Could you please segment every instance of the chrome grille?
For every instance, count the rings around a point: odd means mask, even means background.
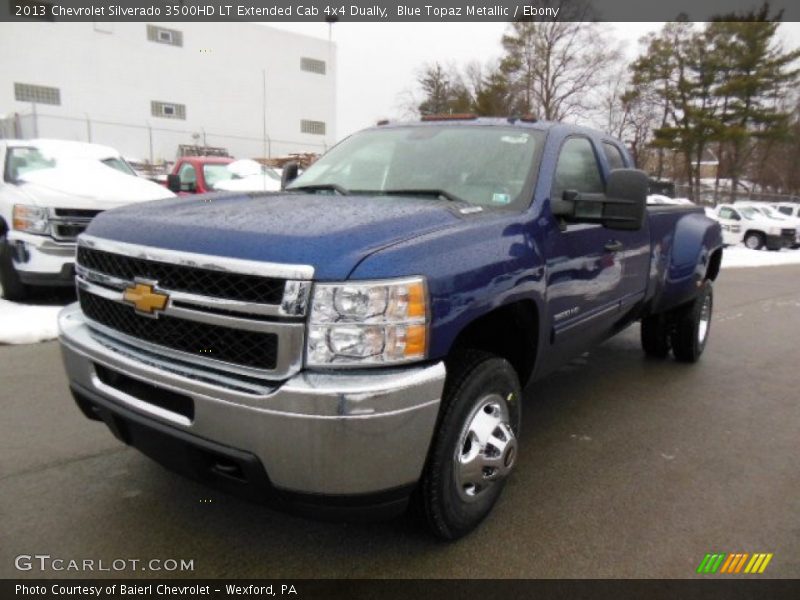
[[[114,277],[127,280],[138,278],[158,281],[162,288],[242,301],[269,304],[280,304],[283,298],[286,280],[215,271],[200,268],[176,265],[107,252],[79,245],[77,252],[77,262],[85,268]]]
[[[79,290],[78,296],[82,311],[89,319],[127,335],[151,343],[207,358],[258,368],[271,370],[275,368],[277,357],[277,334],[240,330],[166,316],[154,319],[138,315],[132,307],[103,298],[84,290]]]
[[[65,242],[73,242],[77,239],[78,235],[82,234],[93,218],[102,211],[98,210],[78,209],[54,208],[51,213],[49,219],[51,227],[52,237],[58,241]]]
[[[303,321],[310,292],[312,268],[303,266],[279,265],[176,252],[82,236],[78,240],[76,279],[81,307],[91,327],[108,339],[119,341],[120,346],[133,347],[159,355],[163,360],[194,364],[208,369],[210,379],[216,377],[222,385],[230,386],[231,375],[273,381],[284,379],[301,369],[305,330]],[[140,314],[125,299],[125,290],[145,281],[156,294],[169,297],[163,308],[149,315]],[[282,275],[306,275],[309,279],[289,279]],[[274,270],[277,276],[271,277],[267,273]]]

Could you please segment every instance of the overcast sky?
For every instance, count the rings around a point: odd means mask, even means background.
[[[373,124],[381,118],[397,118],[401,116],[404,92],[414,89],[417,73],[424,63],[437,61],[447,64],[463,65],[474,60],[484,63],[501,55],[500,38],[507,27],[507,23],[355,23],[341,22],[333,25],[332,36],[338,52],[337,111],[337,139]],[[616,23],[611,24],[619,40],[624,42],[628,54],[632,59],[638,50],[638,39],[649,32],[659,29],[663,23]],[[324,23],[272,23],[271,26],[328,40],[328,25]],[[794,47],[800,39],[800,22],[782,25],[784,39]]]
[[[507,23],[354,23],[340,22],[333,26],[332,36],[338,52],[337,113],[337,139],[373,124],[382,118],[397,118],[401,116],[404,92],[414,89],[418,70],[424,63],[437,61],[462,65],[475,60],[484,63],[501,55],[500,41]],[[661,24],[635,23],[620,23],[613,26],[619,38],[626,41],[630,54],[635,52],[638,39],[647,32],[658,28]],[[274,23],[270,26],[325,39],[328,39],[328,25],[324,23]]]

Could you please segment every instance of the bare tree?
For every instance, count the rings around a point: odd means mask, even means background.
[[[518,113],[534,113],[545,120],[561,120],[585,117],[599,104],[597,90],[619,59],[621,53],[619,45],[604,25],[590,21],[591,15],[589,6],[581,0],[562,0],[558,3],[560,20],[539,22],[519,21],[512,23],[501,41],[506,52],[502,62],[503,72],[507,75],[516,92]]]

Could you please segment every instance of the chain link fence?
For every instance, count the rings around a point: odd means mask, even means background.
[[[797,203],[800,202],[800,196],[785,194],[762,192],[756,192],[740,189],[733,193],[727,188],[722,186],[715,192],[714,188],[710,187],[701,187],[698,194],[693,194],[692,187],[684,184],[675,184],[675,197],[692,198],[693,195],[697,196],[692,200],[697,204],[713,207],[722,203],[731,203],[741,201],[763,202],[768,203],[793,202]]]
[[[166,166],[175,161],[179,146],[187,145],[220,147],[236,158],[274,158],[296,153],[324,153],[329,146],[326,139],[315,142],[281,139],[266,136],[234,134],[228,132],[208,131],[203,126],[184,130],[177,124],[173,128],[147,123],[112,121],[94,118],[87,114],[82,117],[43,114],[35,111],[26,114],[18,113],[0,120],[0,138],[30,139],[40,137],[98,143],[113,147],[131,161],[152,166]]]

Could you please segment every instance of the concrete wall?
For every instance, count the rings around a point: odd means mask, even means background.
[[[69,23],[27,22],[0,24],[0,114],[22,114],[18,121],[25,135],[88,141],[111,145],[133,159],[173,160],[178,144],[203,144],[226,147],[236,157],[263,156],[262,127],[262,70],[266,70],[267,133],[271,141],[267,153],[273,156],[302,151],[320,152],[335,142],[335,48],[323,40],[249,23],[187,23],[154,25],[181,31],[184,45],[179,47],[147,40],[147,23]],[[14,82],[60,88],[60,106],[15,101]],[[152,100],[185,104],[186,120],[155,117],[150,113]],[[301,56],[326,61],[326,75],[300,70]],[[299,126],[302,119],[326,122],[326,135],[303,134]]]

